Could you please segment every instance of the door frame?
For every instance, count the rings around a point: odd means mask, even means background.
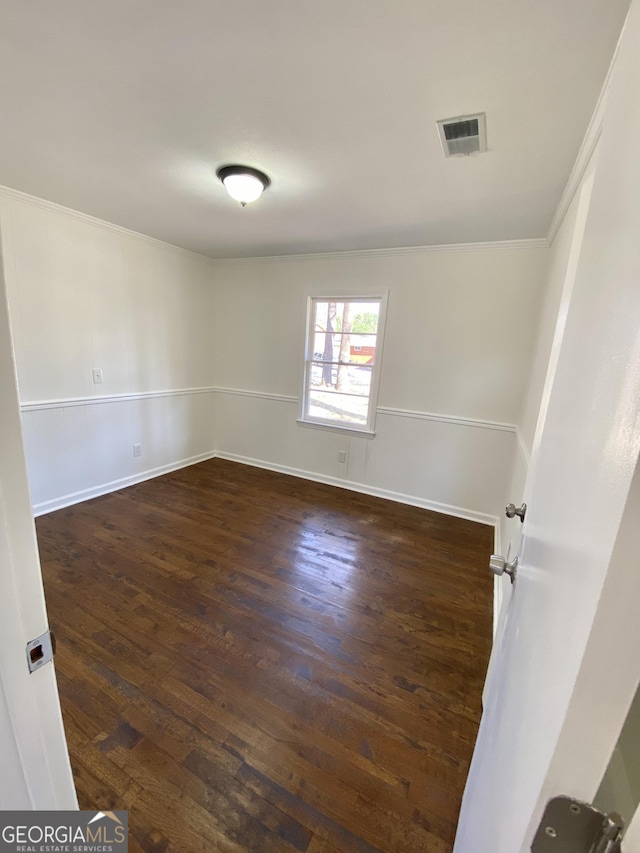
[[[64,730],[54,665],[47,664],[30,674],[26,654],[26,644],[49,630],[35,528],[27,478],[17,384],[2,258],[0,253],[0,385],[3,389],[3,404],[0,408],[0,581],[2,592],[0,599],[0,700],[3,709],[0,716],[2,749],[21,778],[2,792],[8,802],[0,804],[3,809],[77,809],[78,805]]]

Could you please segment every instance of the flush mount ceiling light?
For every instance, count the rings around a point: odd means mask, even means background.
[[[243,206],[258,199],[262,193],[270,184],[270,180],[268,176],[259,170],[249,167],[238,165],[230,165],[219,168],[216,174],[231,197],[239,202]]]

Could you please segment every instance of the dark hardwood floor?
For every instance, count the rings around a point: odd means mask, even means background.
[[[187,853],[194,851],[306,851],[310,853],[450,853],[464,784],[479,722],[481,691],[490,649],[492,584],[486,567],[494,533],[490,527],[226,461],[212,460],[37,519],[37,526],[50,621],[59,641],[56,665],[66,729],[81,808],[128,808],[132,851]]]

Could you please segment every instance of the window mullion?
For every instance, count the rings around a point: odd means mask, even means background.
[[[370,297],[311,297],[309,302],[306,352],[304,371],[303,406],[302,419],[307,422],[371,433],[376,408],[386,296]],[[347,311],[350,324],[360,313],[370,325],[377,324],[377,330],[364,332],[337,330],[327,331],[329,323],[342,322]],[[349,340],[349,360],[315,358],[317,354],[342,353],[346,336]],[[351,359],[357,352],[362,359],[362,349],[369,363]],[[336,304],[335,314],[328,316],[330,304]],[[340,377],[340,391],[336,386]],[[367,314],[376,316],[373,320]]]

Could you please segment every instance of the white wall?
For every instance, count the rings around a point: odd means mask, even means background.
[[[529,368],[549,251],[538,241],[429,250],[362,253],[265,260],[214,262],[10,190],[0,190],[0,217],[32,499],[38,513],[107,491],[214,453],[491,522],[502,505],[515,445],[515,425]],[[297,424],[308,295],[368,295],[390,290],[375,438],[366,438]],[[104,383],[93,384],[92,368],[103,369]],[[142,444],[142,457],[133,457],[133,444]],[[347,450],[347,463],[337,462],[341,450]]]
[[[485,520],[496,515],[503,499],[515,441],[515,423],[530,362],[547,260],[547,248],[527,244],[439,251],[368,253],[216,263],[215,385],[229,390],[216,396],[216,450],[220,454],[355,487]],[[309,295],[372,295],[389,289],[389,297],[375,438],[371,439],[297,425],[307,302]],[[339,450],[347,450],[348,463],[337,462]]]
[[[212,371],[212,328],[215,308],[209,260],[9,190],[0,190],[0,224],[32,499],[37,513],[82,499],[211,454],[213,396],[210,390]],[[92,368],[102,369],[104,382],[97,385],[92,381]],[[133,458],[133,443],[142,444],[142,456]]]

